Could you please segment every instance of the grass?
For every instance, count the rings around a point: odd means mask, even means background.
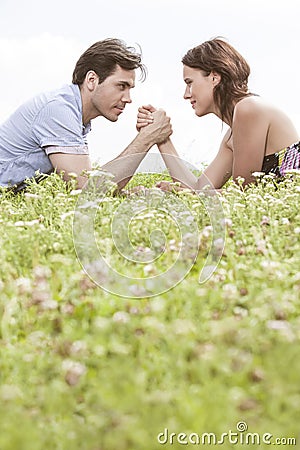
[[[217,269],[207,282],[198,284],[199,273],[209,250],[212,238],[209,219],[198,196],[189,193],[171,194],[192,210],[200,230],[200,247],[198,256],[189,273],[176,287],[151,298],[122,298],[100,288],[84,273],[74,251],[72,226],[78,193],[54,174],[38,184],[31,180],[26,191],[17,194],[4,190],[0,194],[1,281],[0,286],[1,335],[0,346],[0,450],[153,450],[161,448],[185,448],[177,439],[179,433],[214,433],[219,437],[230,430],[237,432],[237,422],[246,421],[249,433],[272,433],[272,444],[276,438],[295,438],[299,443],[300,403],[300,274],[300,217],[299,206],[300,178],[297,174],[278,184],[268,177],[244,191],[229,182],[220,196],[224,211],[226,240],[223,255]],[[125,264],[124,259],[115,249],[109,232],[113,212],[127,201],[126,197],[108,195],[95,218],[96,239],[99,246],[109,250],[110,260],[120,271],[146,277],[173,263],[173,254],[180,250],[180,233],[165,216],[135,217],[131,224],[130,234],[135,246],[149,248],[149,232],[159,226],[166,232],[166,250],[162,260],[147,265],[133,262]],[[153,186],[159,175],[135,175],[131,184]],[[177,434],[163,446],[156,437],[166,429]],[[243,448],[226,439],[223,448]],[[259,448],[270,448],[262,442]],[[257,443],[246,447],[258,448]],[[212,447],[206,442],[202,448]]]

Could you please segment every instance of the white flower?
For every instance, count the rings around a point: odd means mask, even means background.
[[[212,231],[213,231],[213,227],[211,226],[207,226],[203,229],[202,234],[203,237],[208,237],[210,236]]]
[[[258,240],[256,243],[256,250],[258,253],[265,254],[266,250],[266,242],[263,240]]]
[[[58,251],[61,247],[60,243],[58,242],[54,242],[53,245],[53,250]]]
[[[27,192],[23,195],[27,198],[40,198],[40,196],[38,194],[30,193]]]
[[[47,278],[49,278],[51,275],[51,271],[49,267],[43,266],[36,266],[33,270],[34,275],[36,279],[41,280]]]
[[[229,283],[228,283],[223,286],[223,290],[228,293],[233,295],[237,293],[237,289],[236,285]]]
[[[223,224],[221,225],[227,226],[229,228],[233,227],[232,226],[232,220],[229,218],[225,218],[223,219],[222,219],[221,223]]]
[[[265,173],[263,172],[256,171],[252,173],[252,176],[255,177],[261,177],[265,175]]]
[[[274,269],[278,267],[279,265],[279,263],[275,261],[265,260],[264,259],[261,263],[261,265],[263,268],[270,269]]]
[[[84,352],[88,349],[87,348],[86,342],[78,340],[74,342],[73,342],[70,349],[71,354],[77,354],[83,352]]]
[[[112,319],[114,322],[121,323],[128,323],[130,319],[130,318],[129,314],[124,311],[118,311],[113,315]]]
[[[82,191],[81,189],[75,189],[77,190],[72,190],[70,193],[71,196],[75,196],[80,194]]]
[[[214,241],[214,246],[218,249],[223,249],[225,245],[225,242],[223,238],[219,238]]]
[[[283,217],[282,219],[281,217],[281,223],[284,225],[286,225],[290,223],[288,218]]]
[[[60,217],[62,221],[66,218],[70,216],[74,215],[74,211],[70,211],[62,214],[61,215]]]
[[[172,322],[174,333],[178,335],[187,335],[196,331],[195,325],[190,320],[184,319],[177,319]]]
[[[145,265],[143,270],[145,275],[150,275],[148,274],[153,273],[154,270],[154,266],[152,264],[149,264]]]
[[[150,218],[154,218],[154,216],[155,218],[154,213],[150,212],[148,213],[147,213],[138,217],[138,218],[142,220],[145,219]]]
[[[21,277],[16,280],[16,284],[21,294],[25,293],[29,293],[31,290],[31,286],[32,284],[30,279],[25,277]]]
[[[72,386],[76,385],[79,381],[80,377],[86,373],[86,366],[78,362],[70,360],[64,360],[62,364],[62,367],[65,372],[65,381],[71,386]]]
[[[111,323],[109,318],[107,318],[99,316],[100,317],[95,318],[94,325],[95,327],[99,329],[104,330],[108,328],[109,328],[110,324]]]
[[[35,220],[27,221],[19,221],[15,222],[14,226],[19,227],[30,227],[40,223],[39,219],[33,219]]]
[[[39,307],[40,309],[45,311],[48,310],[53,310],[57,309],[58,305],[58,302],[52,299],[45,299],[45,300],[40,302]]]
[[[260,225],[268,225],[270,224],[270,220],[269,217],[265,216],[262,216],[262,221],[261,219]]]

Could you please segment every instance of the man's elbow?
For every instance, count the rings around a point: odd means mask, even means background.
[[[78,176],[76,179],[76,188],[79,189],[83,189],[87,186],[88,182],[88,177],[84,176]]]

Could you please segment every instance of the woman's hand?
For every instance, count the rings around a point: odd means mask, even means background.
[[[156,108],[149,104],[148,105],[144,105],[138,109],[137,122],[136,127],[137,131],[139,131],[144,127],[150,124],[152,124],[154,119],[152,113],[156,111]]]
[[[157,183],[156,183],[155,187],[167,192],[172,192],[189,191],[191,190],[181,185],[178,182],[174,183],[176,182],[165,181],[163,180]]]

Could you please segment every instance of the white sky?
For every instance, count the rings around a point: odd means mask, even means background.
[[[182,57],[188,49],[214,36],[224,36],[246,59],[251,66],[250,89],[285,110],[292,117],[300,132],[300,96],[299,91],[300,75],[299,28],[300,4],[299,0],[129,0],[90,0],[86,2],[77,0],[0,0],[0,57],[1,63],[0,80],[1,86],[0,119],[1,123],[21,103],[41,91],[55,89],[66,83],[70,83],[74,65],[83,51],[96,41],[109,37],[121,38],[129,45],[140,44],[143,52],[143,61],[148,69],[148,77],[144,83],[137,82],[132,94],[133,102],[122,115],[117,123],[111,123],[100,117],[93,121],[89,141],[92,159],[103,163],[120,153],[135,136],[135,123],[138,106],[145,103],[164,108],[171,117],[174,131],[173,140],[180,155],[196,165],[203,161],[210,161],[216,152],[224,130],[220,121],[212,116],[197,118],[187,101],[183,100],[184,84],[182,80]]]

